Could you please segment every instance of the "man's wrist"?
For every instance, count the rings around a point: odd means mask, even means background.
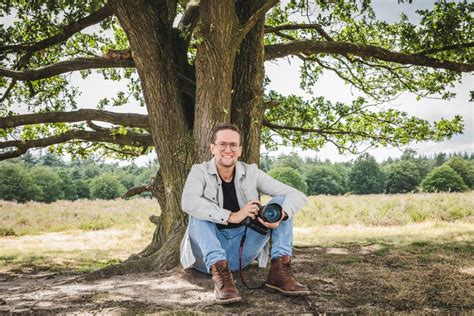
[[[233,216],[234,218],[234,213],[232,212],[231,211],[227,220],[228,223],[234,223],[234,219]]]

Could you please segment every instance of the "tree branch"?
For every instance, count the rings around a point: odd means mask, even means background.
[[[285,25],[281,25],[273,27],[269,26],[265,26],[264,32],[267,33],[279,33],[280,31],[289,30],[311,29],[315,29],[320,35],[328,41],[333,41],[332,37],[327,33],[325,31],[320,24],[283,24]]]
[[[262,125],[267,127],[273,130],[286,130],[297,131],[305,133],[317,133],[321,135],[329,135],[327,134],[336,135],[357,135],[365,137],[370,137],[370,135],[366,133],[355,132],[351,131],[346,131],[332,128],[328,129],[304,128],[300,127],[284,126],[274,124],[266,120],[262,120]]]
[[[264,18],[267,11],[271,9],[279,0],[266,0],[264,4],[250,17],[240,30],[237,36],[237,38],[236,43],[240,43],[244,38],[249,31],[256,25],[257,21]]]
[[[14,45],[8,45],[0,47],[0,53],[3,53],[25,51],[30,53],[44,49],[66,40],[74,34],[89,26],[96,24],[101,21],[112,15],[113,13],[111,6],[107,2],[103,7],[87,16],[72,23],[63,27],[61,31],[57,34],[33,44],[26,43]]]
[[[197,23],[199,16],[199,3],[194,2],[190,2],[186,5],[186,9],[178,25],[179,30],[183,36],[184,41],[187,43],[191,40],[193,31]]]
[[[364,58],[373,58],[385,61],[403,64],[409,64],[419,66],[424,66],[445,69],[457,72],[469,72],[474,71],[474,64],[466,64],[455,62],[441,60],[416,54],[406,54],[397,52],[393,52],[377,46],[361,44],[354,44],[345,42],[325,41],[319,41],[304,40],[270,45],[265,46],[265,59],[270,60],[284,57],[290,55],[295,55],[300,53],[309,54],[323,53],[343,55],[350,54]]]
[[[262,124],[276,132],[281,134],[281,131],[295,131],[305,133],[317,133],[327,141],[333,143],[336,147],[341,147],[328,137],[328,135],[354,135],[362,137],[368,139],[374,139],[378,141],[384,141],[390,143],[394,141],[394,137],[379,135],[372,135],[368,133],[361,131],[350,131],[332,128],[331,127],[327,128],[318,129],[314,128],[305,128],[289,126],[283,126],[272,123],[266,120],[262,120]],[[370,118],[375,119],[372,115]],[[347,147],[343,149],[348,149]]]
[[[92,129],[96,131],[105,131],[109,129],[106,128],[93,123],[93,122],[89,120],[87,121],[86,122],[87,126]]]
[[[279,31],[275,31],[277,32],[274,32],[274,34],[280,37],[287,39],[291,41],[293,41],[297,40],[296,38],[290,35],[288,35]]]
[[[58,63],[34,69],[17,70],[13,70],[2,67],[0,67],[0,76],[7,77],[23,81],[31,81],[38,80],[73,71],[103,68],[130,68],[135,66],[132,59],[113,59],[102,57],[97,57],[95,58],[77,58],[65,61],[58,62]]]
[[[18,148],[15,150],[4,152],[0,154],[0,160],[3,160],[19,156],[26,152],[29,148],[41,148],[56,144],[63,143],[72,140],[78,140],[98,142],[106,142],[121,145],[125,145],[137,147],[145,147],[154,146],[154,145],[151,135],[145,134],[139,134],[130,132],[125,135],[118,134],[112,135],[108,132],[103,132],[79,130],[71,130],[61,134],[34,140],[13,140],[0,142],[0,149],[15,147]]]
[[[109,57],[81,58],[77,58],[34,69],[13,70],[2,67],[0,67],[0,76],[11,78],[15,80],[26,81],[31,81],[43,79],[62,74],[74,71],[104,68],[130,68],[134,67],[133,59],[129,58],[130,54],[129,50],[120,50],[122,51],[110,50],[112,51],[105,56]],[[195,82],[178,71],[177,76],[182,92],[194,98],[196,86]]]
[[[128,198],[133,196],[138,195],[145,192],[152,192],[153,186],[152,184],[147,184],[149,185],[144,185],[130,188],[123,196],[123,198]]]
[[[13,79],[10,84],[6,90],[4,94],[0,100],[0,103],[3,103],[4,100],[7,99],[11,91],[15,86],[17,82],[17,80],[15,79]]]
[[[19,115],[7,117],[0,117],[0,129],[11,128],[24,125],[50,123],[67,123],[85,121],[101,121],[118,125],[148,129],[149,129],[148,115],[146,115],[131,113],[118,113],[107,111],[91,109],[79,109],[81,110],[69,112],[57,112],[39,113]]]
[[[444,47],[428,49],[417,53],[414,55],[427,55],[445,51],[460,49],[474,47],[474,42],[470,42],[470,43],[459,44],[444,46]]]

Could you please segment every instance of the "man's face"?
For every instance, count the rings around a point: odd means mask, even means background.
[[[240,135],[235,131],[225,129],[227,130],[221,130],[217,132],[215,144],[210,144],[211,151],[215,158],[216,164],[225,167],[231,167],[235,165],[242,152],[242,147],[240,144]],[[233,149],[237,151],[233,151]]]

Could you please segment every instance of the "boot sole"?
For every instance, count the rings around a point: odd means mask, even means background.
[[[270,284],[265,284],[265,286],[269,289],[273,291],[282,293],[283,295],[290,296],[305,296],[310,295],[310,291],[286,291],[282,289],[275,286],[269,285]]]
[[[239,302],[240,302],[242,298],[240,297],[234,297],[236,298],[222,299],[216,299],[216,303],[221,304],[223,305],[228,304]]]

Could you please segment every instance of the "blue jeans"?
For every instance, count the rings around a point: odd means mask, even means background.
[[[209,273],[211,266],[220,260],[227,260],[231,271],[239,271],[239,252],[240,242],[246,226],[227,229],[218,229],[216,224],[212,222],[198,219],[194,217],[190,216],[189,221],[189,233],[193,254],[197,260],[192,267],[204,273]],[[293,223],[292,219],[280,222],[279,226],[273,230],[272,237],[271,259],[286,255],[292,255],[293,231]],[[247,229],[247,234],[242,255],[242,267],[245,267],[255,260],[269,239],[270,237],[270,230],[265,236],[251,229]],[[282,205],[284,198],[283,196],[276,196],[268,203],[277,203]]]

